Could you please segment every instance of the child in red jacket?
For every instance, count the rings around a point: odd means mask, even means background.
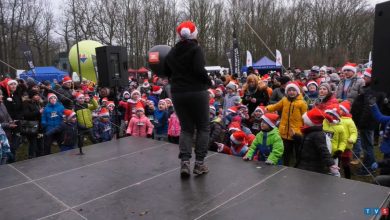
[[[141,103],[138,103],[135,109],[136,110],[136,114],[131,118],[126,133],[129,135],[139,137],[152,137],[153,128],[154,128],[153,124],[150,121],[145,115],[144,113],[144,109]]]

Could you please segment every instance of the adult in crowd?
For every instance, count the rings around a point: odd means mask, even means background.
[[[343,100],[349,100],[352,104],[357,97],[357,96],[362,93],[362,89],[365,83],[366,82],[362,79],[357,77],[357,73],[356,64],[352,63],[347,63],[342,67],[342,71],[344,74],[345,79],[341,79],[341,80],[337,88],[336,98]]]
[[[57,91],[56,89],[56,95],[57,95],[60,102],[61,102],[65,109],[74,109],[73,95],[72,82],[73,82],[71,78],[69,76],[65,76],[63,79],[61,89],[60,87]]]
[[[171,91],[174,107],[180,120],[181,130],[179,145],[180,150],[179,157],[181,160],[181,168],[180,172],[182,177],[188,177],[190,174],[190,160],[192,153],[192,139],[196,130],[196,136],[195,153],[196,159],[193,171],[196,175],[209,172],[207,165],[203,162],[207,154],[210,130],[209,117],[209,95],[207,90],[212,85],[205,69],[205,59],[204,54],[196,39],[198,31],[194,23],[190,21],[184,21],[177,28],[177,32],[180,38],[180,40],[170,51],[166,58],[165,68],[166,74],[171,80]]]
[[[322,83],[319,87],[319,94],[318,98],[315,102],[314,105],[315,107],[321,109],[319,110],[325,111],[329,105],[336,104],[338,104],[338,100],[337,100],[332,92],[331,87],[328,83]]]
[[[242,104],[247,105],[249,111],[249,115],[251,115],[256,108],[256,107],[260,105],[264,106],[268,105],[269,101],[269,97],[267,91],[267,85],[264,83],[260,84],[259,79],[258,77],[252,74],[252,75],[248,76],[246,82],[243,86],[243,93],[244,95],[242,100]]]
[[[286,76],[283,76],[276,78],[277,83],[281,84],[280,85],[279,87],[274,89],[272,94],[270,98],[270,104],[274,104],[280,101],[285,95],[285,89],[288,82],[290,82],[290,77]]]

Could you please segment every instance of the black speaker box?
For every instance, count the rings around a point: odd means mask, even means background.
[[[389,25],[390,17],[390,1],[375,5],[375,17],[373,45],[373,54],[372,58],[373,62],[372,68],[372,78],[373,82],[372,86],[374,90],[385,92],[390,95],[390,31]]]
[[[129,84],[128,77],[128,58],[127,51],[125,47],[117,46],[104,46],[96,48],[96,56],[98,71],[98,85],[101,87],[114,87],[116,86],[121,87],[125,87]]]

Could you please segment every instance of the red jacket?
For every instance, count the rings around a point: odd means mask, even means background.
[[[148,133],[150,135],[151,135],[153,131],[154,126],[146,116],[143,116],[140,118],[136,116],[133,116],[130,121],[127,129],[126,133],[136,137],[146,137]]]

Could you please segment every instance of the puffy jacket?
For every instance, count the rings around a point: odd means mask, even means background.
[[[218,146],[214,143],[216,142],[220,143],[224,142],[225,132],[226,134],[224,127],[222,123],[222,119],[218,117],[216,117],[211,121],[210,125],[210,129],[209,146],[209,150],[216,151],[217,151]]]
[[[347,141],[346,149],[352,150],[353,146],[354,142],[355,144],[357,139],[358,134],[356,126],[351,117],[342,117],[341,120],[341,125],[343,126],[346,133]],[[350,143],[348,142],[352,142],[352,144]]]
[[[380,145],[380,149],[382,153],[386,154],[390,154],[390,116],[386,116],[381,113],[377,105],[375,105],[371,107],[371,110],[375,119],[380,123],[385,125],[384,128],[383,139]]]
[[[330,166],[334,165],[334,160],[332,159],[326,143],[326,137],[321,126],[315,126],[311,127],[306,127],[303,132],[303,137],[296,135],[294,137],[300,144],[298,155],[297,163],[295,167],[306,170],[315,172],[324,173],[328,173]]]
[[[58,126],[62,123],[63,117],[64,107],[61,103],[57,102],[53,105],[49,103],[44,109],[41,119],[41,124],[45,132],[47,132],[54,128]]]
[[[298,95],[295,99],[292,100],[285,97],[277,103],[273,105],[269,105],[265,108],[271,112],[278,111],[282,112],[280,124],[279,129],[280,134],[283,139],[292,140],[293,134],[291,130],[293,130],[295,134],[302,134],[300,129],[303,125],[303,121],[302,116],[307,110],[307,104],[303,99],[302,95]]]
[[[339,150],[339,151],[343,152],[346,148],[348,137],[343,125],[341,123],[337,124],[333,124],[329,123],[326,119],[323,122],[323,130],[327,136],[331,139],[332,149],[332,154]]]
[[[362,92],[362,88],[365,84],[364,79],[359,78],[356,76],[355,76],[351,78],[351,81],[347,89],[346,94],[343,93],[345,93],[344,88],[345,83],[345,79],[341,80],[341,81],[338,86],[336,92],[336,97],[339,99],[343,99],[343,95],[345,98],[344,100],[349,100],[352,104],[356,97]]]
[[[249,112],[249,114],[253,114],[252,113],[255,109],[257,106],[261,105],[265,106],[269,104],[269,97],[266,89],[263,90],[257,89],[253,92],[252,92],[248,89],[249,90],[245,91],[242,101],[242,104],[247,105]],[[256,100],[256,102],[254,103],[250,100],[253,98],[257,99]]]
[[[7,110],[7,109],[3,103],[0,103],[0,124],[3,129],[7,130],[9,128],[9,124],[12,122],[12,119]]]
[[[137,116],[133,116],[130,121],[127,129],[126,133],[136,137],[146,137],[148,133],[150,136],[153,132],[153,130],[154,126],[146,116],[142,116],[141,118]]]
[[[334,95],[330,95],[328,96],[321,100],[322,99],[317,99],[315,103],[314,104],[315,107],[323,111],[325,111],[329,105],[335,104],[339,104],[338,100],[336,99]]]
[[[161,111],[157,109],[154,113],[154,119],[155,133],[159,135],[167,135],[168,129],[168,112],[166,111]]]
[[[71,146],[75,147],[77,145],[78,139],[78,132],[77,123],[63,122],[58,126],[45,133],[46,136],[49,136],[55,133],[61,133],[62,136],[60,145]]]
[[[279,132],[278,128],[275,128],[268,132],[259,132],[256,136],[255,140],[252,143],[246,155],[249,158],[253,158],[255,152],[258,151],[259,155],[259,160],[263,160],[264,161],[268,159],[272,161],[274,165],[278,164],[282,156],[284,151],[284,147],[283,142],[279,134]]]
[[[57,94],[59,100],[63,105],[66,109],[73,109],[75,107],[73,101],[74,99],[72,93],[72,89],[69,88],[65,86],[63,86],[54,93]]]
[[[172,113],[169,118],[168,121],[168,135],[174,137],[179,137],[180,135],[181,129],[180,122],[176,114],[174,113]]]
[[[270,98],[270,104],[274,104],[278,102],[284,97],[285,97],[285,90],[283,88],[279,87],[279,88],[274,89]]]
[[[85,103],[81,105],[80,104],[76,104],[75,107],[75,112],[77,116],[77,120],[80,125],[88,129],[93,127],[92,115],[92,111],[97,109],[99,106],[96,100],[95,99],[91,99],[91,103]]]

